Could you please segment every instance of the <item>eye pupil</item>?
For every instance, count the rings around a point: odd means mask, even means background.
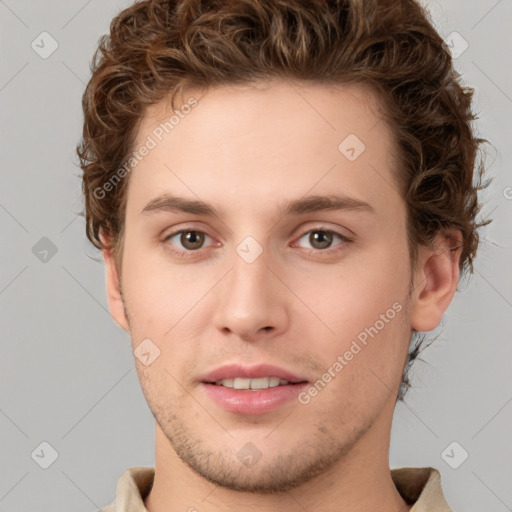
[[[204,234],[194,231],[184,231],[181,235],[180,240],[181,244],[186,248],[191,250],[198,249],[201,247],[204,241]]]
[[[310,235],[310,242],[312,246],[318,249],[322,249],[327,248],[331,245],[332,241],[332,234],[325,231],[313,231]]]

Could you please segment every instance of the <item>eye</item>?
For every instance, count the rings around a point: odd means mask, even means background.
[[[334,252],[342,249],[343,242],[348,243],[352,241],[343,235],[334,231],[320,227],[304,233],[295,244],[306,249],[328,253]],[[179,256],[183,256],[205,248],[205,243],[209,240],[212,246],[213,239],[205,233],[201,231],[193,229],[182,229],[167,236],[164,241],[167,250],[172,253]],[[310,246],[303,246],[304,243]]]
[[[170,249],[171,251],[180,254],[187,252],[196,251],[202,248],[206,239],[212,239],[205,233],[197,230],[185,229],[171,234],[165,238],[164,242],[170,242],[171,245],[178,246],[178,249]]]
[[[319,228],[308,231],[299,238],[298,243],[300,247],[300,241],[304,240],[305,242],[310,244],[310,247],[305,247],[303,248],[317,250],[327,252],[326,249],[330,249],[339,245],[343,242],[351,242],[348,238],[335,231]],[[339,242],[333,246],[333,244],[337,239]]]

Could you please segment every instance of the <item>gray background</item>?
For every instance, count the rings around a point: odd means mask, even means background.
[[[0,511],[92,511],[111,502],[119,475],[130,466],[153,465],[154,422],[140,390],[127,334],[115,326],[107,311],[103,266],[98,252],[86,241],[83,218],[75,216],[82,208],[80,173],[74,152],[82,128],[81,95],[89,76],[89,63],[100,35],[106,32],[112,17],[131,2],[118,0],[53,0],[49,2],[0,0],[1,40],[0,92],[2,169],[0,191],[0,220],[2,239],[0,286],[1,319],[0,398]],[[465,83],[475,88],[479,133],[492,142],[487,161],[495,182],[481,197],[487,203],[483,213],[496,219],[485,231],[473,278],[462,283],[445,317],[439,339],[422,355],[427,363],[417,362],[406,405],[398,405],[393,426],[390,466],[432,466],[440,469],[445,494],[454,511],[512,511],[512,444],[510,440],[512,421],[511,363],[512,359],[512,188],[511,157],[512,77],[510,72],[512,1],[448,1],[428,3],[436,25],[443,38],[457,31],[470,45],[456,61]],[[44,60],[30,45],[45,30],[59,43],[56,51]],[[38,446],[46,440],[59,454],[48,470],[38,465],[50,462],[51,450]],[[456,469],[451,468],[463,459],[464,449],[470,456]],[[45,39],[44,52],[51,48],[51,40]],[[50,248],[43,262],[44,250]]]

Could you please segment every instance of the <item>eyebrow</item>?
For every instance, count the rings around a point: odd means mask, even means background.
[[[374,208],[369,204],[361,200],[344,195],[329,195],[325,196],[313,195],[298,199],[286,201],[279,209],[279,213],[284,216],[289,215],[297,215],[321,211],[344,210],[361,211],[371,213],[376,213]],[[141,214],[149,214],[161,212],[179,212],[199,215],[220,217],[219,212],[211,205],[205,202],[198,200],[192,200],[164,193],[153,199],[142,209]]]

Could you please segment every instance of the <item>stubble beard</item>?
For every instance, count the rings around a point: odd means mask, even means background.
[[[155,419],[177,455],[191,470],[212,484],[235,491],[257,494],[277,494],[287,492],[300,486],[327,472],[342,461],[358,441],[371,426],[371,422],[358,428],[353,428],[341,436],[337,424],[326,425],[325,421],[314,424],[311,433],[304,432],[304,440],[295,447],[287,447],[279,454],[261,450],[261,458],[249,468],[237,456],[238,442],[226,433],[227,444],[222,447],[211,446],[206,435],[201,435],[187,425],[183,415],[173,414],[150,407]],[[285,428],[293,428],[295,424],[292,420],[293,412],[289,419],[283,422],[272,435],[280,435],[286,440]],[[203,424],[213,421],[209,417]],[[253,443],[258,449],[258,442]]]

